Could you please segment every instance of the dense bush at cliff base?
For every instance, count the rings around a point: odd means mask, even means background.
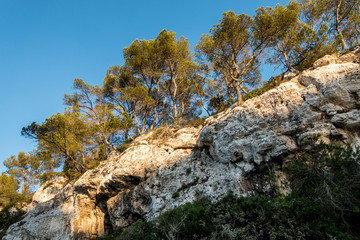
[[[360,239],[359,215],[360,199],[359,170],[360,154],[349,146],[344,148],[339,145],[330,145],[320,144],[304,149],[298,154],[294,156],[290,164],[286,164],[284,168],[289,175],[290,184],[293,188],[292,194],[285,196],[254,196],[242,198],[238,198],[232,195],[228,195],[217,203],[212,203],[208,200],[204,199],[178,207],[163,214],[154,221],[150,222],[139,220],[126,229],[118,229],[110,236],[103,239],[137,239],[141,240],[164,239],[294,239]],[[339,192],[341,187],[341,196],[337,195]]]
[[[124,151],[136,137],[155,131],[160,135],[162,130],[155,130],[165,127],[199,126],[203,123],[202,116],[210,116],[223,111],[236,103],[239,107],[247,100],[260,95],[276,87],[305,70],[319,65],[314,65],[317,60],[327,55],[331,58],[343,57],[345,53],[356,54],[360,40],[360,0],[335,1],[327,0],[294,0],[283,6],[278,4],[274,7],[259,7],[253,16],[245,14],[238,14],[233,11],[223,12],[221,20],[210,29],[208,34],[202,34],[194,49],[190,49],[189,40],[183,36],[178,36],[175,32],[164,29],[153,39],[137,39],[123,49],[123,65],[109,66],[102,84],[90,85],[80,78],[75,78],[72,93],[63,95],[65,110],[52,115],[40,122],[29,122],[21,131],[22,136],[35,140],[36,148],[29,152],[21,152],[6,159],[3,163],[7,169],[0,178],[0,207],[10,203],[22,203],[12,197],[17,190],[24,198],[30,198],[37,186],[60,175],[66,176],[74,182],[88,170],[95,168],[114,151]],[[264,84],[262,80],[262,68],[264,64],[274,66],[274,72],[283,72],[279,76],[273,77]]]
[[[137,240],[154,239],[331,239],[331,237],[336,237],[336,239],[357,239],[354,235],[349,232],[349,226],[343,222],[337,214],[308,199],[291,197],[257,197],[239,198],[229,195],[217,203],[212,205],[208,200],[202,200],[176,208],[167,212],[161,216],[155,221],[149,223],[139,220],[131,226],[123,230],[118,230],[112,235],[103,239],[139,239]]]
[[[5,206],[0,212],[0,239],[2,239],[5,235],[6,231],[10,225],[21,220],[22,216],[24,215],[24,211],[20,209],[18,209],[10,205]]]

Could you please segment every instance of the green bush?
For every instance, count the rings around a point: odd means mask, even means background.
[[[174,199],[179,197],[180,195],[181,194],[177,191],[175,192],[173,192],[172,197],[173,199],[174,197]]]
[[[6,205],[0,212],[0,239],[2,239],[4,237],[7,230],[9,226],[21,220],[21,219],[25,212],[20,209],[16,208],[12,205]],[[16,209],[14,210],[16,211],[12,211],[12,209]]]
[[[149,224],[141,220],[138,220],[138,221],[131,225],[131,227],[124,229],[121,233],[118,239],[122,239],[141,240],[153,240],[158,239],[156,235],[156,230],[153,228],[151,223]]]
[[[204,117],[202,118],[197,118],[193,120],[189,121],[185,123],[184,127],[196,127],[196,128],[200,126],[205,122],[206,118]]]
[[[350,146],[344,147],[337,145],[326,145],[322,143],[311,147],[307,146],[294,156],[292,161],[284,168],[289,176],[292,194],[285,196],[254,196],[238,198],[232,195],[228,195],[216,203],[212,203],[208,200],[204,199],[175,208],[162,214],[155,220],[149,223],[139,220],[119,234],[115,235],[110,239],[182,239],[186,240],[197,239],[257,239],[276,240],[280,239],[309,240],[336,239],[347,240],[360,239],[359,215],[360,185],[360,156],[359,151],[354,151]],[[176,193],[177,197],[182,193],[178,189]]]
[[[156,139],[163,139],[165,140],[173,136],[173,132],[171,128],[169,127],[161,126],[163,127],[158,127],[157,129],[153,130],[151,137],[151,139],[155,140]]]
[[[359,224],[360,220],[360,154],[359,149],[355,150],[350,145],[344,146],[339,144],[329,145],[322,143],[316,145],[310,142],[304,145],[304,149],[291,160],[284,169],[290,175],[290,186],[292,190],[292,195],[299,197],[311,199],[328,211],[338,215],[343,221],[351,227],[351,231],[360,236],[360,228]]]
[[[200,201],[195,202],[192,204],[188,203],[182,206],[173,209],[161,215],[158,219],[154,221],[155,225],[162,234],[164,236],[168,239],[200,239],[204,237],[209,235],[214,229],[212,221],[211,210],[211,205],[210,201],[204,199]]]
[[[228,108],[235,102],[234,99],[231,99],[225,100],[224,96],[220,96],[222,95],[215,97],[213,97],[211,98],[208,106],[210,111],[212,112],[212,115],[214,115],[221,112],[226,110]]]
[[[342,239],[346,240],[357,239],[349,230],[347,225],[342,222],[341,218],[334,212],[329,211],[321,205],[315,203],[311,199],[288,196],[289,197],[254,197],[240,198],[230,195],[215,204],[211,204],[208,200],[203,200],[197,201],[191,204],[189,203],[166,212],[154,221],[149,223],[139,220],[119,234],[106,239],[181,239],[187,240],[196,239],[277,239],[292,239],[297,240],[304,239],[308,240],[335,239]]]
[[[272,78],[267,82],[260,88],[254,90],[250,92],[243,97],[243,101],[259,96],[268,91],[274,88],[287,81],[286,79],[283,79],[282,75],[280,75],[273,78]]]
[[[121,152],[119,153],[123,152],[131,146],[132,142],[132,140],[130,139],[126,139],[128,140],[125,140],[122,144],[117,147],[117,151]]]
[[[340,222],[337,216],[328,211],[320,205],[316,205],[313,201],[303,198],[295,198],[291,196],[285,197],[257,197],[237,198],[230,195],[215,205],[213,214],[216,230],[212,234],[212,239],[309,239],[328,239],[342,236],[338,239],[353,239],[350,234],[346,232],[346,226]]]
[[[262,87],[255,89],[243,96],[243,101],[245,101],[260,95],[280,85],[280,84],[289,81],[286,79],[284,79],[283,75],[279,75],[275,77],[272,77],[269,81],[264,83]],[[224,111],[229,108],[232,104],[236,102],[234,99],[230,99],[226,101],[224,97],[224,96],[219,95],[221,96],[213,97],[211,98],[209,104],[209,109],[212,113],[212,115],[214,115],[220,112]]]

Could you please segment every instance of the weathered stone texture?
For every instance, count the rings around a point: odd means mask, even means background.
[[[76,183],[69,183],[62,189],[64,181],[59,178],[58,183],[40,189],[34,196],[33,208],[27,212],[24,219],[10,227],[4,239],[83,239],[94,238],[107,233],[114,227],[126,227],[138,219],[151,220],[157,217],[162,212],[188,202],[205,197],[214,202],[229,193],[245,196],[273,191],[272,186],[285,177],[281,171],[281,164],[288,155],[296,151],[303,140],[317,135],[325,142],[336,140],[352,140],[354,144],[360,145],[360,67],[357,61],[359,54],[357,50],[341,57],[329,56],[316,62],[313,69],[302,72],[288,81],[258,97],[248,100],[241,106],[233,106],[227,110],[207,119],[202,128],[187,128],[170,131],[170,135],[159,139],[152,139],[151,134],[138,138],[131,147],[123,153],[112,153],[108,160],[103,162],[95,169],[88,171]],[[279,181],[274,183],[269,177],[269,168],[275,173]]]

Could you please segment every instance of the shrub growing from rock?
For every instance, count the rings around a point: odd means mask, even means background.
[[[289,176],[292,193],[287,196],[263,196],[237,197],[230,194],[216,203],[212,203],[208,200],[204,199],[175,208],[164,213],[155,220],[148,223],[140,220],[129,227],[106,238],[107,239],[221,239],[311,239],[359,239],[360,234],[358,229],[360,202],[359,182],[360,178],[360,154],[350,146],[344,147],[340,145],[327,145],[322,143],[301,150],[285,168]]]

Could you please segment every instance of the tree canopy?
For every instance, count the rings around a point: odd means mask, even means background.
[[[286,73],[290,72],[297,73],[310,67],[319,57],[360,44],[360,4],[358,0],[299,0],[289,2],[286,6],[266,7],[258,8],[254,16],[238,14],[233,11],[224,12],[219,22],[212,27],[208,34],[203,34],[193,53],[189,45],[189,41],[184,36],[178,37],[175,32],[164,29],[153,39],[134,40],[129,46],[123,49],[124,64],[120,66],[110,66],[101,85],[91,85],[80,79],[74,79],[73,93],[63,95],[66,107],[63,113],[57,113],[47,118],[41,123],[34,122],[23,128],[21,134],[35,140],[38,148],[29,153],[20,152],[17,156],[12,156],[3,162],[9,170],[1,176],[1,181],[7,184],[9,194],[6,200],[2,200],[4,204],[15,199],[18,191],[24,196],[30,195],[32,186],[63,174],[73,180],[89,169],[95,167],[102,160],[106,159],[110,152],[123,150],[123,145],[160,126],[169,126],[180,127],[191,121],[220,111],[234,103],[240,105],[250,97],[248,93],[261,85],[261,68],[263,64],[270,64]],[[257,92],[261,92],[274,84],[270,81]],[[2,194],[6,191],[0,189],[0,199],[5,199]],[[57,172],[62,167],[61,173]]]

